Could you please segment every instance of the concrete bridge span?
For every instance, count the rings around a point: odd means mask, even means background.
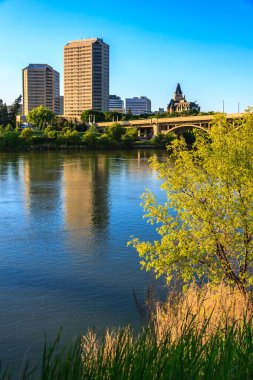
[[[122,121],[116,122],[127,128],[135,127],[138,129],[139,135],[147,138],[150,137],[155,136],[160,133],[165,134],[171,132],[175,132],[181,129],[190,128],[197,128],[208,132],[211,127],[211,123],[213,119],[214,115],[205,115],[201,116],[190,116],[186,117],[164,118],[157,118],[153,117],[149,119],[136,120]],[[229,122],[232,122],[241,118],[242,118],[243,114],[226,114],[226,117]],[[111,125],[115,124],[115,122],[102,122],[96,124],[100,129],[104,130]]]

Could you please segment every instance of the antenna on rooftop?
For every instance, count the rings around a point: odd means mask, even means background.
[[[102,30],[101,37],[102,41],[104,37],[104,32]]]

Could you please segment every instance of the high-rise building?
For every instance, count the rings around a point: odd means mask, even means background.
[[[63,117],[64,113],[64,96],[60,96],[60,115],[62,115]]]
[[[200,110],[200,106],[195,102],[188,102],[182,92],[180,84],[178,83],[173,97],[167,107],[167,113],[180,112],[194,111],[199,112]]]
[[[144,96],[139,97],[141,98],[135,97],[126,99],[126,113],[132,112],[130,113],[134,115],[139,115],[149,113],[151,113],[151,100]]]
[[[59,73],[50,66],[46,64],[31,64],[23,69],[23,112],[25,116],[34,108],[39,106],[43,106],[51,110],[58,115],[60,114],[60,77]]]
[[[109,111],[121,113],[124,113],[124,101],[119,96],[115,95],[110,95],[109,98]]]
[[[108,111],[109,105],[109,45],[103,42],[103,40],[98,38],[93,38],[85,40],[73,41],[64,46],[64,116],[71,118],[80,118],[80,116],[84,110],[92,109],[98,111]]]

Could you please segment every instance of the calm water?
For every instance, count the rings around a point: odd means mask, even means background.
[[[54,337],[58,329],[62,325],[65,339],[69,339],[93,326],[101,332],[106,326],[113,327],[130,323],[138,324],[139,316],[133,301],[133,288],[142,300],[146,289],[154,280],[152,276],[140,270],[138,257],[134,250],[125,246],[131,235],[148,239],[155,238],[155,230],[142,219],[143,211],[140,206],[140,195],[147,187],[159,193],[159,184],[154,173],[149,168],[148,159],[155,151],[134,151],[128,152],[113,152],[105,153],[97,152],[58,153],[52,152],[16,154],[0,154],[0,300],[0,358],[16,364],[25,355],[35,360],[40,356],[45,331],[49,337]],[[158,285],[158,292],[163,292],[161,281]],[[162,158],[166,152],[155,152]]]

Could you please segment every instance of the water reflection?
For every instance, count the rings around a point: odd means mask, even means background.
[[[109,164],[106,156],[101,154],[97,154],[90,156],[81,156],[64,161],[63,170],[64,213],[64,217],[67,228],[72,238],[84,238],[100,231],[105,233],[109,223],[109,197],[108,193],[109,171]]]
[[[30,214],[40,214],[47,210],[51,211],[59,207],[61,200],[61,170],[59,167],[59,160],[57,160],[55,154],[48,152],[50,153],[45,153],[38,156],[34,153],[30,155],[27,155],[22,158],[23,173],[24,189],[24,193],[26,209]]]
[[[107,326],[111,327],[132,323],[138,323],[138,314],[135,307],[132,294],[133,287],[140,297],[144,295],[146,287],[153,281],[152,276],[140,270],[138,257],[126,245],[131,235],[151,239],[154,235],[153,229],[143,221],[139,197],[146,187],[156,190],[159,186],[148,164],[148,159],[154,152],[142,150],[126,152],[50,152],[18,154],[0,154],[0,211],[2,223],[0,223],[0,330],[0,358],[7,360],[21,359],[25,350],[31,345],[35,360],[40,354],[45,331],[53,337],[59,326],[63,326],[66,336],[70,338],[94,325],[101,331]]]

